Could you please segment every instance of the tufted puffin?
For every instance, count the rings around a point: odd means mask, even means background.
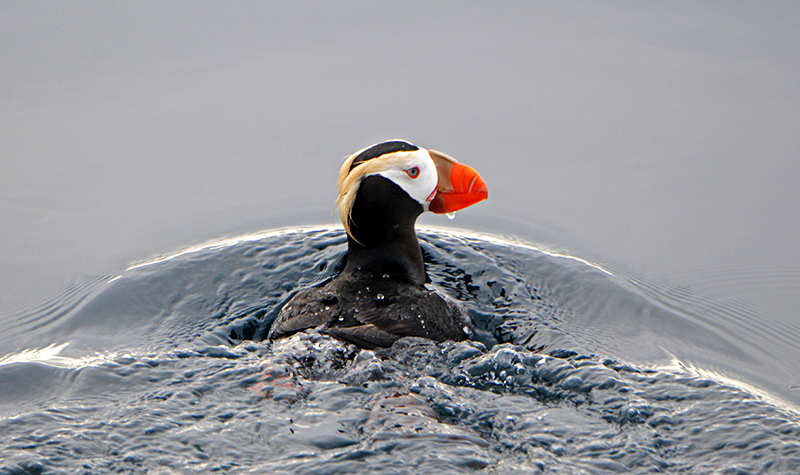
[[[402,337],[415,336],[440,341],[465,339],[471,336],[473,324],[470,315],[460,303],[431,286],[424,266],[422,252],[414,228],[416,220],[424,211],[451,213],[486,199],[488,192],[484,181],[476,171],[443,153],[422,148],[400,139],[372,145],[347,157],[339,173],[337,206],[347,234],[348,248],[345,267],[338,276],[319,286],[298,291],[282,308],[272,325],[268,337],[272,340],[313,328],[364,348],[387,347]]]

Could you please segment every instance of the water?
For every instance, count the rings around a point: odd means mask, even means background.
[[[800,29],[800,9],[795,2],[545,3],[348,2],[280,3],[38,3],[0,2],[0,393],[3,470],[112,472],[203,470],[239,462],[238,470],[331,471],[398,461],[416,461],[428,471],[539,469],[576,473],[628,467],[635,472],[670,463],[668,472],[797,473],[792,437],[800,400],[800,247],[800,139]],[[307,286],[335,271],[344,246],[337,231],[309,231],[324,252],[314,258],[296,235],[262,235],[258,230],[334,223],[335,178],[343,157],[371,143],[399,137],[444,152],[479,170],[492,192],[489,200],[459,212],[457,220],[423,215],[422,226],[454,225],[477,234],[426,231],[425,249],[436,280],[471,305],[482,326],[478,346],[455,349],[418,343],[371,356],[309,339],[270,349],[260,339],[274,309],[290,286]],[[342,367],[322,368],[305,347],[312,344]],[[427,367],[419,369],[407,355],[416,352]],[[418,427],[425,437],[409,437],[405,427]],[[446,358],[453,351],[467,356],[459,362]],[[558,374],[543,380],[542,366]]]
[[[321,282],[340,269],[347,245],[341,229],[317,228],[267,232],[200,246],[138,264],[107,280],[86,283],[89,296],[66,309],[50,306],[30,315],[19,336],[27,350],[0,359],[3,470],[9,473],[185,472],[384,473],[441,471],[456,473],[485,469],[503,473],[615,473],[623,471],[790,473],[800,470],[800,414],[793,406],[730,376],[737,371],[746,377],[752,350],[735,337],[708,331],[713,322],[699,313],[687,315],[641,290],[627,279],[586,261],[490,236],[443,230],[420,231],[432,282],[465,302],[476,318],[478,330],[475,341],[438,343],[416,338],[403,339],[390,349],[362,350],[314,332],[271,343],[263,340],[280,307],[297,289]]]

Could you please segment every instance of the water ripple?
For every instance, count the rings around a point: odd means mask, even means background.
[[[479,327],[476,341],[435,343],[419,338],[401,339],[390,349],[362,350],[311,330],[270,344],[263,339],[280,306],[298,289],[323,282],[340,270],[347,244],[339,228],[306,228],[274,231],[209,243],[134,264],[118,276],[77,285],[60,304],[52,301],[33,312],[23,324],[37,344],[0,357],[1,473],[112,472],[396,473],[401,466],[420,472],[469,473],[483,469],[506,473],[726,472],[795,473],[800,469],[800,425],[796,406],[758,383],[749,368],[765,363],[757,349],[743,344],[726,324],[771,338],[781,331],[747,324],[748,309],[704,299],[679,286],[662,286],[571,256],[496,237],[436,229],[420,231],[424,256],[433,282],[468,305]]]

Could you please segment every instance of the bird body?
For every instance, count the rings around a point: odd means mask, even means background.
[[[439,341],[467,339],[472,333],[472,320],[464,306],[429,284],[414,226],[418,215],[427,210],[439,213],[453,212],[486,198],[488,193],[481,177],[472,169],[439,152],[422,149],[405,141],[395,140],[374,145],[355,153],[346,159],[339,176],[339,212],[348,235],[347,263],[341,274],[319,286],[298,291],[284,306],[270,328],[269,339],[275,339],[315,327],[336,337],[367,348],[390,345],[403,336],[419,336]]]
[[[324,332],[366,348],[387,347],[403,336],[416,336],[439,340],[464,340],[472,334],[472,321],[466,310],[457,302],[434,288],[429,284],[421,286],[390,278],[376,280],[364,278],[349,279],[335,278],[320,287],[310,288],[297,293],[283,308],[271,333],[271,338],[277,338],[322,325]]]

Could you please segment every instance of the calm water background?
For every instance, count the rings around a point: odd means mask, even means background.
[[[429,215],[420,222],[514,236],[594,262],[700,319],[699,324],[724,337],[733,332],[753,356],[749,364],[703,360],[704,367],[773,394],[791,405],[800,404],[800,310],[800,186],[800,7],[796,2],[646,4],[634,2],[552,4],[416,3],[58,3],[2,2],[0,12],[0,356],[21,350],[18,330],[32,313],[84,298],[130,263],[213,239],[286,226],[333,223],[334,180],[343,156],[377,141],[396,137],[443,151],[480,170],[491,191],[489,201],[459,213],[455,221]],[[686,354],[703,353],[702,344],[687,343]]]

